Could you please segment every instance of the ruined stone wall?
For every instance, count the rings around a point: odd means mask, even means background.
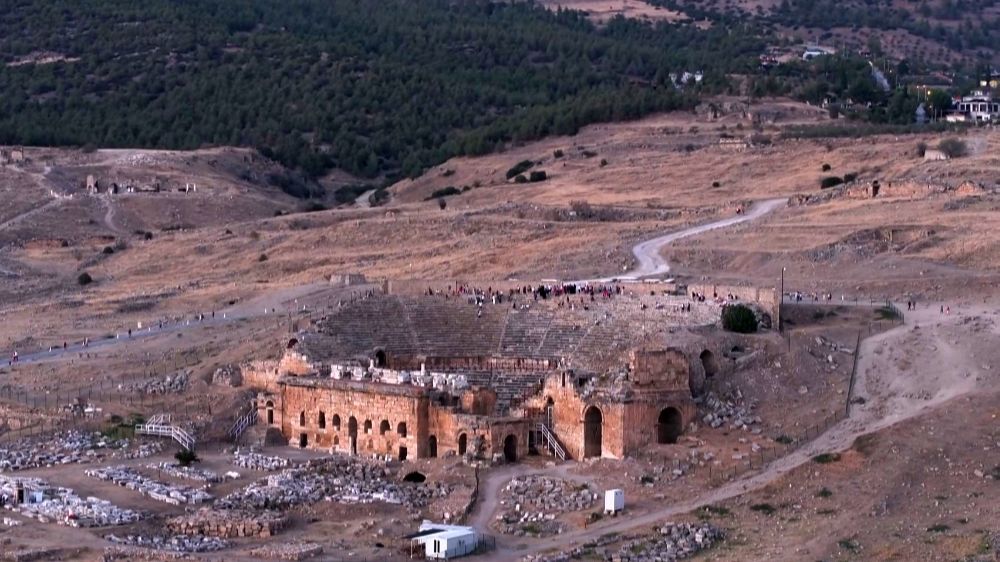
[[[571,377],[567,375],[564,384],[562,374],[548,377],[540,394],[529,400],[526,406],[533,414],[545,419],[547,399],[552,398],[553,410],[551,429],[572,459],[580,460],[586,457],[586,413],[593,406],[601,412],[601,456],[607,458],[620,458],[637,455],[645,448],[657,442],[657,431],[660,414],[665,408],[675,408],[681,416],[680,429],[684,427],[696,417],[696,407],[684,381],[684,388],[676,390],[636,390],[628,401],[617,400],[599,392],[587,398],[581,396]]]
[[[328,449],[343,452],[352,452],[351,433],[351,417],[356,421],[355,449],[358,454],[389,454],[398,458],[401,447],[405,447],[407,458],[425,457],[428,425],[428,397],[420,388],[323,379],[324,383],[316,386],[281,384],[281,399],[284,415],[275,424],[294,447],[300,445],[303,434],[307,448]],[[405,423],[406,437],[399,434],[400,423]],[[389,430],[384,430],[383,421],[387,422]],[[320,423],[322,412],[325,424]],[[305,423],[300,423],[303,414]]]
[[[732,294],[742,301],[753,303],[759,306],[771,316],[773,326],[778,327],[780,310],[779,309],[780,300],[778,288],[729,285],[707,284],[688,285],[687,293],[696,292],[704,295],[708,298],[713,298],[713,294],[725,298],[728,294]]]
[[[625,455],[633,456],[638,454],[652,444],[658,444],[658,429],[661,412],[669,408],[674,408],[679,412],[681,419],[679,426],[682,429],[695,419],[697,412],[696,406],[688,393],[679,391],[659,393],[644,396],[625,405],[622,417],[623,427],[627,429],[623,432],[623,449]]]
[[[660,349],[658,350],[632,350],[629,355],[629,363],[632,373],[630,377],[637,386],[653,386],[667,390],[687,390],[689,386],[689,370],[688,359],[681,350],[669,349]]]
[[[531,425],[530,420],[524,419],[506,419],[502,420],[492,420],[490,427],[490,438],[487,442],[488,446],[487,456],[502,455],[504,451],[504,445],[507,438],[511,436],[516,440],[516,460],[522,460],[529,452],[529,429]]]
[[[250,388],[256,390],[263,390],[274,393],[278,392],[278,387],[276,383],[279,376],[279,360],[258,360],[248,362],[240,365],[243,377],[243,383]]]

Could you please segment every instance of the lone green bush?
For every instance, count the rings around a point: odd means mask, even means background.
[[[755,313],[748,307],[741,304],[735,305],[728,305],[723,308],[722,315],[722,325],[725,330],[738,333],[755,333],[758,329],[758,323]]]
[[[185,467],[190,466],[192,463],[200,461],[195,452],[191,450],[187,449],[182,449],[175,454],[175,458],[180,466]]]
[[[89,273],[83,272],[77,278],[79,285],[85,286],[93,282],[93,279]]]
[[[842,178],[835,176],[829,176],[821,179],[820,184],[821,189],[833,187],[842,184],[844,180]]]
[[[938,149],[948,157],[951,158],[957,158],[967,155],[968,149],[965,142],[956,138],[948,138],[939,142]]]
[[[531,168],[535,164],[530,160],[524,160],[511,167],[506,173],[506,178],[509,180],[521,174]]]
[[[543,170],[534,171],[530,172],[529,176],[529,180],[531,183],[545,181],[547,178],[547,173]]]

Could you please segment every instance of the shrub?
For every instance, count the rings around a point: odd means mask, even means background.
[[[191,450],[187,449],[182,449],[175,454],[174,457],[177,461],[180,466],[185,467],[189,466],[194,463],[200,461],[195,452]]]
[[[828,498],[832,496],[834,494],[828,488],[824,487],[823,487],[816,493],[816,497],[823,498]]]
[[[518,174],[514,179],[515,183],[522,184],[526,183],[528,182],[528,178],[523,175],[524,174]]]
[[[262,253],[258,258],[258,261],[261,262],[265,262],[268,260],[268,256],[267,255]]]
[[[600,167],[604,167],[608,165],[608,161],[607,160],[602,158],[600,161],[599,165]]]
[[[719,181],[713,181],[712,183],[712,187],[715,188],[719,188],[721,184],[720,183]]]
[[[833,187],[842,184],[844,180],[842,178],[835,176],[829,176],[821,179],[820,184],[821,189]]]
[[[849,174],[845,174],[843,178],[844,182],[852,182],[857,178],[857,174],[855,173],[847,173]]]
[[[110,246],[107,246],[103,248],[102,253],[106,255],[110,255],[115,253],[114,249]]]
[[[539,182],[547,180],[547,173],[543,170],[534,171],[530,172],[529,177],[529,181],[534,183],[535,182]]]
[[[93,278],[90,274],[86,272],[82,272],[77,279],[79,285],[85,286],[93,282]]]
[[[920,141],[922,142],[918,142],[916,149],[918,157],[924,158],[925,154],[928,147],[926,142]]]
[[[589,150],[583,150],[582,153],[584,157],[588,158],[592,158],[596,156],[597,156],[597,152],[596,152]]]
[[[968,153],[968,149],[966,143],[960,139],[952,138],[939,141],[938,149],[949,158],[956,158],[964,156]]]
[[[813,462],[820,464],[827,464],[839,461],[840,457],[839,453],[823,453],[818,455],[817,455],[812,458]]]
[[[831,165],[827,163],[823,163],[821,168],[823,172],[826,172],[831,170]]]
[[[927,532],[934,533],[941,533],[950,530],[949,526],[945,524],[937,524],[927,528]]]
[[[255,241],[260,240],[261,236],[259,232],[257,231],[251,231],[249,234],[249,238]]]
[[[441,197],[443,198],[438,198],[438,205],[441,210],[445,210],[447,206],[447,202],[446,202],[445,198]]]
[[[561,158],[565,155],[564,154],[563,150],[559,149],[556,149],[553,154],[554,158]]]
[[[755,333],[758,328],[758,323],[755,313],[748,307],[741,304],[735,305],[728,305],[723,308],[722,315],[722,325],[725,330],[738,333]]]
[[[505,177],[509,180],[521,174],[531,168],[535,164],[530,160],[523,160],[512,167],[508,170]]]
[[[449,196],[453,195],[457,195],[461,193],[459,189],[453,186],[447,186],[447,187],[436,190],[425,200],[438,199]]]
[[[759,504],[755,504],[750,506],[750,510],[762,513],[766,515],[771,515],[777,511],[775,507],[768,503],[761,503]]]
[[[455,170],[453,169],[446,169],[442,174],[443,177],[449,177],[455,174]]]

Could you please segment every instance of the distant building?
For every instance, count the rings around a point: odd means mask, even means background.
[[[954,110],[945,119],[950,122],[960,122],[991,123],[1000,121],[1000,101],[993,97],[989,90],[975,90],[969,95],[954,100]]]
[[[813,45],[815,46],[807,46],[803,52],[802,59],[808,61],[821,56],[836,55],[836,49]]]

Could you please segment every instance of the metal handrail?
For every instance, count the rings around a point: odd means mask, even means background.
[[[545,438],[550,448],[556,456],[562,460],[566,460],[566,453],[562,446],[559,443],[555,436],[544,423],[539,422],[538,427],[542,434]]]

